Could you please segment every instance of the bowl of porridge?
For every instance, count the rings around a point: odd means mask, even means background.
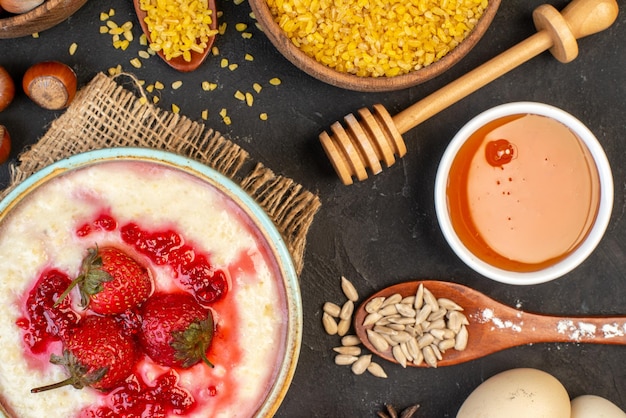
[[[9,417],[61,416],[66,417],[114,416],[259,417],[274,415],[289,387],[298,360],[302,330],[302,307],[297,275],[288,250],[274,224],[255,201],[230,180],[199,162],[166,152],[135,148],[115,148],[79,154],[46,167],[13,189],[0,204],[0,291],[6,302],[0,308],[0,412]],[[141,299],[129,301],[123,287],[112,286],[119,278],[134,283],[117,262],[129,259],[149,282]],[[109,274],[94,295],[86,284],[86,263]],[[197,360],[181,357],[181,342],[195,341],[197,336],[202,343]],[[47,387],[71,376],[77,368],[87,382],[82,389],[73,384],[51,389]],[[109,291],[120,299],[113,303],[101,303]],[[166,342],[159,352],[149,345]],[[187,304],[176,305],[181,297]]]

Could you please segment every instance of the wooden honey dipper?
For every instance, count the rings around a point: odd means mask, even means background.
[[[345,185],[353,184],[353,176],[360,181],[368,179],[367,168],[375,175],[382,171],[381,161],[388,167],[395,162],[395,157],[403,157],[406,152],[406,146],[401,135],[451,105],[532,58],[549,49],[556,59],[563,63],[570,62],[578,56],[577,39],[599,32],[609,27],[617,19],[618,7],[616,0],[574,0],[560,12],[550,5],[545,4],[538,7],[533,11],[533,19],[537,33],[459,78],[392,117],[381,104],[373,105],[373,112],[366,108],[358,110],[360,120],[351,113],[344,118],[346,129],[338,121],[331,125],[330,133],[324,132],[319,135],[321,143],[335,170]]]

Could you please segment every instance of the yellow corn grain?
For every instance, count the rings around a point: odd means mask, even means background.
[[[142,33],[140,36],[139,41],[140,45],[145,46],[149,45],[148,44],[147,37],[146,35]]]
[[[103,25],[99,27],[99,30],[100,34],[108,34],[109,28],[106,26]]]
[[[153,96],[152,99],[153,103],[155,104],[159,103],[160,99],[158,96]]]
[[[237,90],[234,95],[235,98],[239,100],[244,101],[246,97],[245,98],[245,94],[238,90]]]
[[[69,48],[69,54],[73,56],[77,50],[78,46],[77,43],[72,43]]]
[[[268,119],[268,114],[264,112],[262,114],[261,112],[259,116],[260,120],[265,121]]]
[[[189,0],[140,0],[139,7],[146,12],[145,23],[152,37],[150,47],[156,51],[161,51],[167,61],[180,56],[186,61],[191,61],[191,50],[197,50],[204,51],[208,45],[209,39],[217,35],[218,31],[210,28],[213,21],[212,11],[208,6],[208,2]]]
[[[151,56],[147,51],[141,50],[139,51],[138,52],[138,56],[141,58],[145,59],[149,59]]]
[[[148,93],[152,93],[153,92],[155,87],[154,84],[150,84],[145,88]]]
[[[225,68],[228,67],[229,64],[228,59],[224,58],[222,58],[220,62],[220,66],[221,68]]]
[[[228,68],[231,72],[232,71],[236,70],[238,68],[238,64],[234,63],[230,64],[229,63]]]
[[[253,38],[252,37],[252,33],[248,32],[244,32],[241,34],[242,38],[247,39]]]
[[[108,13],[109,17],[111,17],[115,15],[115,10],[112,8],[110,8]]]
[[[142,65],[141,61],[137,58],[134,58],[130,60],[130,63],[133,67],[137,68],[141,68],[142,66]]]
[[[174,82],[173,81],[172,86],[171,84],[172,89],[176,90],[182,86],[183,82],[179,80]]]
[[[254,99],[253,95],[251,93],[247,92],[245,94],[245,98],[246,104],[250,107],[253,105]]]
[[[259,93],[261,92],[262,88],[262,86],[258,83],[254,83],[253,86],[254,91],[258,94]]]
[[[180,112],[180,108],[176,104],[172,104],[171,107],[173,113],[175,114],[179,114]]]
[[[308,55],[325,65],[338,71],[368,77],[394,77],[430,65],[449,53],[470,33],[488,5],[488,0],[422,0],[407,2],[403,0],[310,0],[306,2],[299,0],[266,0],[276,23],[281,27],[291,42]]]
[[[99,17],[101,22],[102,20],[103,22],[109,19],[110,15],[104,12],[101,12]]]
[[[163,90],[164,88],[164,84],[162,82],[158,81],[157,80],[154,84],[154,87],[158,90]]]
[[[279,78],[275,77],[271,79],[270,78],[269,83],[272,85],[277,86],[281,84],[282,82]]]
[[[212,55],[217,56],[219,55],[219,48],[217,46],[213,46],[211,51]]]
[[[203,109],[201,113],[201,117],[203,120],[207,120],[208,118],[208,111],[207,109]]]
[[[247,28],[247,24],[243,23],[237,23],[236,25],[235,23],[235,28],[238,32],[242,32],[246,30]]]
[[[140,97],[139,100],[140,103],[145,105],[145,103],[146,105],[148,101],[146,97]]]
[[[253,61],[254,59],[254,57],[250,54],[245,54],[244,59],[247,61]]]

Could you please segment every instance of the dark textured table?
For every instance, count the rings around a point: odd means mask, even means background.
[[[387,402],[402,408],[420,402],[420,417],[454,417],[463,400],[486,378],[513,367],[536,367],[555,375],[573,397],[588,393],[603,396],[626,410],[626,347],[572,344],[539,344],[511,349],[464,365],[437,369],[408,369],[382,362],[390,378],[384,380],[368,375],[354,376],[348,368],[334,365],[332,347],[338,344],[338,338],[325,335],[320,321],[324,301],[341,301],[340,276],[349,277],[364,297],[381,288],[405,280],[425,278],[454,281],[473,287],[500,301],[533,312],[561,315],[626,315],[626,223],[624,219],[626,132],[626,19],[623,9],[616,23],[606,31],[579,41],[580,55],[573,63],[561,64],[546,52],[440,113],[405,135],[409,154],[379,175],[352,186],[343,186],[334,173],[317,140],[318,134],[350,112],[381,102],[392,115],[534,33],[531,12],[542,0],[504,0],[492,25],[477,47],[448,73],[416,87],[391,93],[364,93],[341,90],[307,76],[282,57],[255,26],[247,2],[237,5],[231,0],[217,1],[228,30],[215,41],[221,56],[211,58],[195,73],[179,74],[157,58],[147,59],[139,70],[129,64],[141,46],[135,40],[126,51],[113,49],[110,35],[99,34],[100,13],[115,9],[114,22],[134,21],[136,38],[141,34],[130,1],[114,0],[107,2],[91,1],[66,22],[40,34],[39,38],[0,39],[0,61],[17,81],[29,66],[41,60],[60,60],[74,67],[82,87],[97,73],[119,64],[149,83],[160,81],[165,85],[159,105],[168,110],[174,102],[189,118],[200,121],[202,109],[210,109],[207,124],[246,149],[254,159],[319,194],[323,205],[311,228],[301,282],[304,322],[302,349],[294,380],[277,415],[285,417],[371,417]],[[609,229],[596,251],[578,269],[549,284],[517,287],[495,283],[471,271],[452,252],[438,229],[433,202],[433,185],[438,162],[449,140],[464,123],[485,109],[511,101],[536,101],[555,105],[577,116],[599,137],[612,166],[615,185],[615,204]],[[12,159],[38,139],[60,112],[41,110],[20,93],[10,108],[0,114],[0,123],[7,126],[13,139]],[[265,86],[250,107],[234,97],[236,90],[252,92],[255,81]],[[234,24],[247,22],[252,38],[245,39]],[[204,80],[217,83],[219,88],[208,93],[199,87]],[[0,185],[6,186],[9,173],[7,163],[0,168]],[[222,57],[240,65],[234,72],[220,66]],[[225,107],[233,123],[226,126],[218,112]],[[273,87],[267,82],[277,76],[283,83]],[[67,51],[74,41],[79,47],[73,56]],[[178,79],[184,84],[176,91],[169,86]],[[561,10],[568,2],[556,0],[552,4]],[[258,119],[261,112],[269,114],[266,122]],[[246,53],[255,58],[247,62]]]

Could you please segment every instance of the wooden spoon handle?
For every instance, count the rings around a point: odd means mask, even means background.
[[[489,328],[489,339],[492,343],[501,340],[502,348],[506,348],[534,343],[587,343],[617,345],[626,345],[626,316],[567,317],[553,316],[529,313],[504,306],[499,306],[492,309],[483,310],[473,316],[472,320]]]
[[[473,70],[394,116],[393,121],[401,135],[439,112],[546,50],[550,49],[551,53],[561,62],[571,62],[578,54],[577,39],[599,32],[609,27],[616,19],[618,12],[618,6],[615,0],[574,0],[560,13],[551,5],[543,5],[534,10],[533,19],[538,32],[530,37]]]

